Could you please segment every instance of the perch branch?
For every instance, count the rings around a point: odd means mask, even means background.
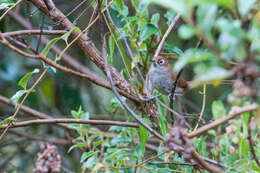
[[[118,121],[102,120],[88,120],[82,119],[64,118],[53,118],[51,119],[43,119],[31,120],[19,122],[15,122],[11,123],[10,128],[14,128],[21,127],[29,126],[37,124],[37,125],[42,124],[50,124],[67,123],[86,124],[99,125],[110,125],[117,126],[132,127],[137,128],[140,126],[136,123],[131,123]],[[4,128],[8,127],[8,125],[4,125],[0,127],[0,128]]]

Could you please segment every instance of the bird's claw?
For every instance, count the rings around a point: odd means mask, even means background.
[[[145,97],[147,98],[142,98],[143,101],[148,101],[146,102],[151,101],[156,98],[162,95],[160,93],[159,95],[151,96]]]
[[[168,99],[171,100],[171,99],[175,100],[175,96],[182,96],[184,94],[176,92],[175,92],[173,97],[172,93],[171,92],[168,96]]]

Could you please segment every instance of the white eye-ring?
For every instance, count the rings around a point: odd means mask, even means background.
[[[161,65],[164,64],[165,61],[162,59],[157,62]]]

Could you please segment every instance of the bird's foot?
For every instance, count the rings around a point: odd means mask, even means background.
[[[184,95],[180,92],[175,92],[173,96],[171,92],[168,96],[168,99],[171,100],[171,99],[175,100],[175,96],[180,96]]]
[[[160,94],[158,95],[152,96],[148,96],[144,98],[142,98],[142,101],[147,101],[145,102],[151,101],[156,98],[162,95]]]

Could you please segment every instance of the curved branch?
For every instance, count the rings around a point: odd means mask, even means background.
[[[225,116],[221,119],[215,121],[209,124],[199,128],[195,131],[190,133],[188,136],[190,138],[196,137],[199,136],[204,133],[211,129],[216,128],[218,126],[223,124],[232,119],[238,115],[239,115],[245,112],[253,111],[259,108],[260,107],[256,104],[252,104],[252,105],[241,107],[233,107],[229,114]]]

